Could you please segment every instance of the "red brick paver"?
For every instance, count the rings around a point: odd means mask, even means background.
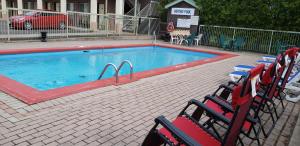
[[[111,86],[88,91],[57,99],[29,106],[4,93],[0,93],[0,145],[101,145],[140,145],[147,133],[154,123],[154,118],[160,115],[164,115],[169,119],[173,119],[191,98],[201,99],[205,95],[214,91],[220,83],[224,83],[229,80],[228,73],[232,71],[233,66],[239,64],[252,64],[262,55],[249,53],[239,53],[240,56],[217,62],[207,64],[173,72],[143,79],[132,83],[118,86]],[[299,109],[299,105],[290,103],[279,123],[277,129],[273,131],[271,136],[265,141],[265,145],[280,145],[288,140],[289,131],[288,127],[292,128],[292,121],[295,121]],[[254,145],[256,144],[249,140],[248,145]]]

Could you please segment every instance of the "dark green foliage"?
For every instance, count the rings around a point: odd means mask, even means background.
[[[255,28],[268,29],[285,30],[296,31],[300,31],[300,0],[196,0],[197,5],[200,7],[200,16],[203,24],[212,25],[230,26],[243,27]]]
[[[201,24],[212,25],[229,26],[242,27],[255,28],[268,29],[283,30],[296,31],[300,31],[300,0],[195,0],[200,10],[200,19]],[[164,6],[170,2],[175,0],[160,0],[160,6],[159,10],[161,13],[161,18],[164,23],[166,20],[167,10],[164,9]]]

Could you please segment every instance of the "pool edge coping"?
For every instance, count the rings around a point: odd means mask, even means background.
[[[57,88],[43,91],[38,90],[2,75],[0,75],[0,90],[24,102],[25,103],[30,105],[54,99],[81,92],[112,85],[120,85],[125,84],[136,81],[143,78],[146,78],[175,71],[192,67],[204,64],[215,62],[234,57],[239,55],[235,54],[209,50],[205,50],[193,48],[188,48],[184,46],[177,46],[166,44],[131,44],[127,45],[115,45],[93,46],[64,47],[62,48],[45,48],[23,49],[18,49],[0,50],[0,55],[5,54],[16,54],[35,53],[58,52],[71,51],[82,50],[103,49],[124,48],[133,47],[137,47],[156,46],[189,51],[207,53],[218,55],[218,56],[211,58],[204,59],[171,66],[135,73],[133,75],[133,80],[129,80],[129,75],[119,76],[119,83],[115,83],[115,78],[111,78],[83,83],[74,85]]]

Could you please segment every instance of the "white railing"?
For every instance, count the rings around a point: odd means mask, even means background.
[[[288,31],[270,30],[260,29],[248,28],[234,27],[216,26],[200,25],[200,29],[199,32],[203,34],[202,43],[204,45],[220,47],[229,42],[232,42],[231,46],[240,50],[258,52],[262,53],[275,54],[279,53],[279,51],[286,48],[290,46],[300,46],[300,32]]]
[[[141,34],[146,34],[150,35],[154,33],[152,32],[157,32],[158,35],[159,21],[159,20],[155,18],[144,17],[140,17],[138,31]]]
[[[138,27],[135,22],[136,18],[137,17],[126,15],[118,15],[110,13],[107,15],[109,21],[108,25],[109,23],[108,29],[118,35],[135,35],[135,31],[136,27]]]
[[[6,40],[8,39],[7,35],[8,37],[8,22],[7,15],[7,11],[0,10],[0,40]]]
[[[43,32],[47,32],[49,37],[50,38],[65,37],[67,33],[67,28],[68,18],[67,14],[58,12],[33,10],[10,8],[6,11],[8,11],[8,19],[7,23],[9,24],[9,28],[7,29],[10,39],[12,38],[23,39],[36,38],[40,37],[40,33]]]
[[[68,32],[67,36],[69,37],[76,36],[104,36],[110,34],[112,34],[113,33],[107,30],[108,20],[106,16],[107,15],[99,14],[86,13],[78,12],[73,12],[69,11],[67,12],[68,20],[68,27],[67,25]]]
[[[97,14],[78,12],[69,11],[65,13],[35,10],[22,9],[12,8],[8,8],[7,11],[0,11],[0,40],[23,39],[35,39],[40,38],[42,32],[47,32],[48,38],[74,37],[97,36],[104,36],[117,35],[122,36],[144,34],[150,34],[152,33],[140,33],[139,25],[138,21],[142,18],[127,15],[103,14]],[[142,19],[151,20],[151,23],[148,23],[148,25],[142,24],[143,27],[149,27],[146,30],[151,32],[156,25],[152,20],[155,19],[155,22],[159,22],[159,20],[155,18],[151,18],[143,17]]]
[[[150,1],[150,3],[149,3],[139,12],[138,12],[137,16],[143,17],[154,16],[159,16],[157,8],[159,4],[159,2],[157,1]]]

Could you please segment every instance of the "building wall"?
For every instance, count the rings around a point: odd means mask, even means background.
[[[16,8],[17,8],[17,0],[5,0],[7,1],[6,5],[7,3],[7,7]]]
[[[108,13],[115,13],[116,0],[108,0]]]
[[[85,12],[90,12],[90,0],[67,0],[67,7],[70,8],[70,3],[72,3],[72,7],[74,8],[74,11],[84,12],[83,10],[83,9],[86,10]],[[45,10],[60,11],[60,0],[43,0],[43,9]],[[23,8],[26,9],[37,9],[37,1],[35,0],[23,0]],[[107,12],[110,13],[115,13],[116,0],[107,0],[108,4],[107,3],[108,8]],[[6,0],[7,2],[7,7],[10,8],[17,8],[17,0]],[[151,0],[139,0],[142,6],[140,7],[142,8],[147,5],[150,1]],[[98,4],[105,4],[105,0],[98,0]],[[68,8],[67,10],[69,10]]]
[[[23,0],[23,8],[26,9],[37,9],[37,1],[35,0]]]
[[[170,23],[168,22],[173,22],[174,26],[175,26],[175,29],[184,29],[188,30],[190,28],[178,28],[176,27],[177,25],[177,20],[178,18],[183,19],[190,19],[191,17],[192,16],[182,15],[171,15],[171,12],[172,8],[194,8],[194,7],[189,4],[185,2],[181,2],[173,6],[168,9],[168,13],[167,22]],[[196,25],[191,25],[190,32],[193,33],[193,32],[196,33],[198,28],[198,26]],[[198,12],[199,13],[196,9],[195,7],[195,13],[195,14],[193,15],[198,16]]]
[[[150,3],[151,0],[139,0],[139,1],[141,5],[141,9],[145,7],[148,3]]]

